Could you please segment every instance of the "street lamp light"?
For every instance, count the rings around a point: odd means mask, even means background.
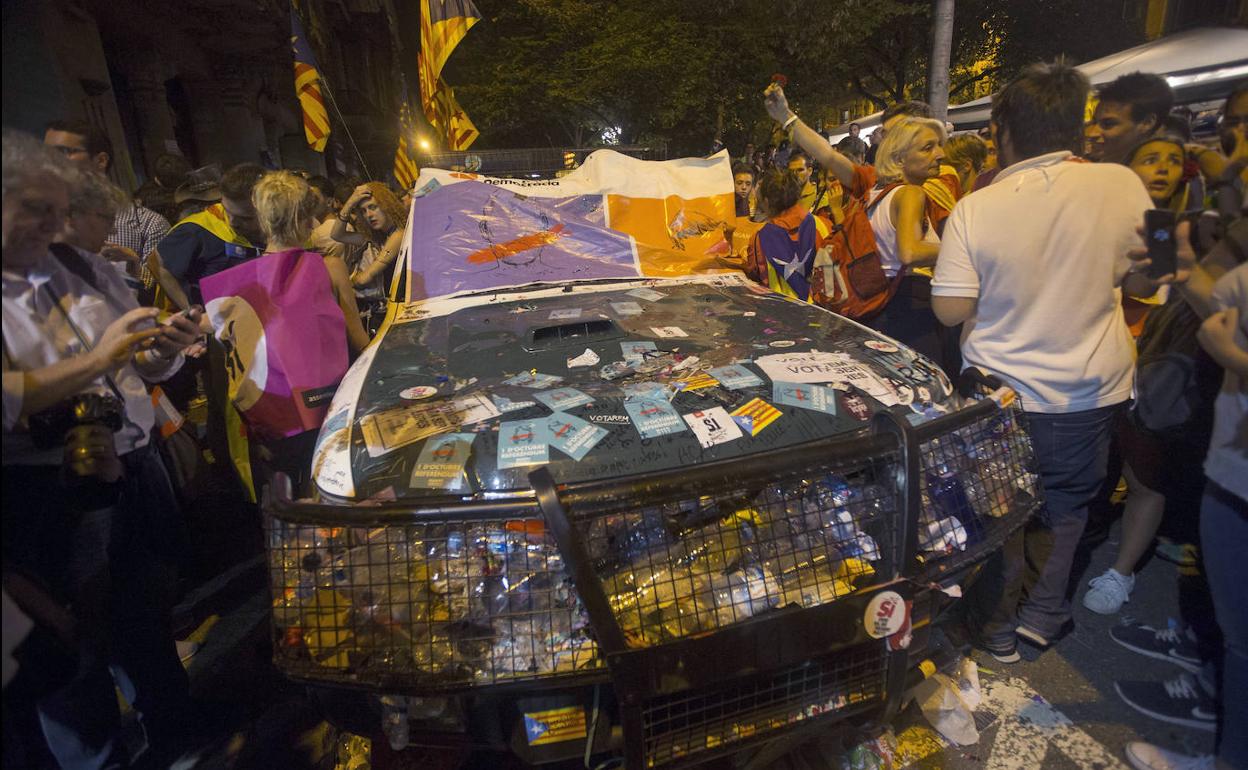
[[[425,152],[429,152],[431,148],[431,144],[428,140],[424,138],[420,138],[418,142],[420,149]]]

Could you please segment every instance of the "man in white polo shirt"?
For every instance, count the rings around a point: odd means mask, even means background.
[[[1122,287],[1131,265],[1126,253],[1141,242],[1137,230],[1152,202],[1141,182],[1127,167],[1079,162],[1071,153],[1080,146],[1088,80],[1076,70],[1058,62],[1029,67],[993,100],[991,119],[1003,168],[991,185],[959,201],[947,223],[932,285],[934,314],[947,326],[965,322],[961,345],[964,362],[1001,378],[1017,390],[1026,414],[1047,504],[1045,510],[1008,544],[981,581],[985,602],[970,602],[979,643],[1002,662],[1017,660],[1016,635],[1045,647],[1063,631],[1071,619],[1066,593],[1073,557],[1087,520],[1087,506],[1106,476],[1111,427],[1118,409],[1132,396],[1134,347],[1120,307]],[[1140,294],[1153,291],[1141,275],[1131,274]]]

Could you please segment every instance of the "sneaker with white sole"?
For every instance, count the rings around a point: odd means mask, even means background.
[[[1193,675],[1185,673],[1165,682],[1145,681],[1129,681],[1115,682],[1115,688],[1120,696],[1129,706],[1146,715],[1168,723],[1211,732],[1216,731],[1217,724],[1216,703],[1204,690]]]
[[[1118,625],[1109,631],[1111,639],[1128,649],[1146,656],[1171,662],[1192,673],[1199,673],[1202,665],[1197,649],[1195,633],[1189,628],[1180,628],[1173,625],[1163,629],[1159,629],[1143,624]]]
[[[1084,595],[1082,602],[1086,608],[1099,614],[1110,615],[1117,613],[1124,603],[1128,602],[1130,594],[1134,587],[1135,579],[1134,575],[1125,576],[1110,568],[1103,574],[1092,579],[1089,584],[1090,588]]]
[[[1125,748],[1125,753],[1131,765],[1137,770],[1214,770],[1216,765],[1214,755],[1194,757],[1177,753],[1145,742],[1134,741],[1128,743]]]

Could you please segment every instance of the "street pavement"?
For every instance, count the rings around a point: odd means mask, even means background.
[[[1101,616],[1084,609],[1078,600],[1090,579],[1111,564],[1119,535],[1115,524],[1104,541],[1091,550],[1087,568],[1078,575],[1074,631],[1044,653],[1022,644],[1023,662],[1003,666],[985,654],[975,653],[983,701],[973,714],[981,736],[976,744],[958,747],[942,739],[912,704],[894,723],[900,768],[958,770],[1088,769],[1113,770],[1127,767],[1122,747],[1130,740],[1147,740],[1194,754],[1212,752],[1214,734],[1164,724],[1125,706],[1114,690],[1115,679],[1168,679],[1181,672],[1177,667],[1138,655],[1114,643],[1107,634],[1112,625],[1132,619],[1158,626],[1178,616],[1177,566],[1153,557],[1142,569],[1131,601],[1119,616]],[[259,584],[245,597],[206,619],[200,632],[204,645],[189,667],[196,696],[210,707],[205,727],[215,738],[174,767],[247,770],[265,768],[366,770],[371,765],[378,768],[446,766],[446,756],[439,761],[410,751],[396,757],[383,746],[369,750],[368,741],[336,731],[324,722],[301,688],[283,680],[268,663],[267,594]],[[776,763],[777,770],[837,769],[837,752],[817,741]],[[257,563],[253,579],[264,580]]]

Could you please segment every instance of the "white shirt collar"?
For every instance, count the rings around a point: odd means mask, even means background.
[[[1015,163],[1003,169],[993,181],[994,183],[1005,178],[1028,170],[1047,167],[1073,158],[1073,153],[1067,150],[1063,150],[1032,157]]]

